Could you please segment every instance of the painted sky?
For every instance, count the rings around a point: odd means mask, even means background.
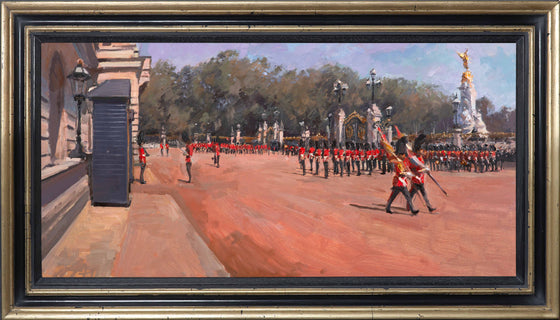
[[[367,77],[371,68],[376,68],[377,77],[402,77],[411,80],[438,85],[445,94],[458,93],[461,75],[464,70],[462,63],[456,52],[464,52],[468,47],[470,59],[469,67],[474,76],[474,82],[478,97],[487,96],[498,108],[503,105],[515,109],[515,69],[516,49],[514,43],[340,43],[312,43],[308,44],[294,43],[143,43],[139,45],[141,55],[152,56],[153,64],[160,59],[167,59],[179,69],[186,65],[195,65],[207,61],[221,51],[228,50],[237,50],[241,57],[257,58],[266,56],[272,65],[280,65],[287,69],[297,69],[318,68],[325,64],[340,64],[352,68],[363,77]]]

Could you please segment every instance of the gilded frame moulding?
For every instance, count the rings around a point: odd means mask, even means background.
[[[560,147],[559,62],[559,3],[551,1],[462,1],[453,3],[442,1],[411,2],[373,1],[355,2],[297,1],[217,1],[194,1],[190,2],[112,2],[104,3],[82,2],[33,2],[2,2],[2,78],[1,141],[1,160],[2,275],[2,319],[66,319],[106,318],[129,319],[146,318],[155,319],[208,318],[254,319],[268,317],[291,319],[331,319],[400,318],[477,318],[522,319],[528,318],[559,319],[560,258],[559,247],[560,224],[558,213],[560,191],[559,180]],[[108,16],[126,13],[142,19],[142,15],[214,15],[218,16],[247,15],[265,16],[272,15],[362,15],[366,14],[401,15],[497,14],[543,14],[547,16],[548,26],[546,85],[546,209],[546,304],[534,306],[488,306],[344,307],[323,306],[319,307],[286,307],[282,306],[262,307],[102,307],[27,307],[15,306],[13,275],[14,231],[14,181],[20,177],[14,177],[14,107],[14,46],[14,17],[23,14],[43,14],[69,16],[84,12]],[[202,294],[197,291],[161,289],[147,290],[47,290],[33,288],[31,276],[30,223],[31,184],[29,174],[25,177],[26,229],[26,293],[30,295],[56,295],[61,293],[85,296],[102,293],[108,296],[144,294]],[[138,27],[146,32],[170,31],[179,32],[272,31],[277,32],[336,31],[355,32],[372,30],[370,26],[325,26],[321,28],[294,26],[271,26],[260,28],[239,26],[181,27],[162,27]],[[62,32],[69,30],[120,32],[131,31],[131,27],[79,27],[44,26],[26,28],[25,47],[27,80],[31,75],[30,35],[34,32]],[[294,289],[252,290],[240,289],[226,290],[209,290],[203,294],[307,294],[306,290]],[[450,31],[499,31],[501,27],[488,26],[463,26]],[[403,27],[405,31],[449,31],[449,26]],[[418,293],[418,290],[379,290],[365,289],[366,294]],[[30,112],[31,106],[27,104],[24,109],[27,114],[24,132],[28,137],[31,133]],[[532,33],[532,29],[524,26],[512,26],[503,29]],[[357,294],[349,290],[327,290],[320,293],[335,294]],[[454,294],[466,291],[441,288],[433,291]],[[529,278],[532,283],[532,250],[529,251]],[[395,31],[395,26],[380,26],[375,31]],[[25,87],[25,95],[28,104],[32,93],[29,85]],[[478,290],[478,294],[500,292],[489,288]],[[30,172],[31,160],[29,156],[25,160],[25,168]],[[534,125],[529,125],[529,137],[534,137]],[[25,150],[31,150],[30,139],[26,139]],[[529,114],[535,112],[530,99]],[[534,207],[530,205],[530,227]],[[534,163],[529,159],[530,177]],[[515,294],[515,289],[501,292]],[[530,145],[529,150],[533,153],[535,146]],[[529,90],[533,87],[530,75]],[[530,179],[529,191],[534,187]],[[528,292],[517,289],[517,293]]]

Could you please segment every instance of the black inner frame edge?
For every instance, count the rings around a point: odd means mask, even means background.
[[[230,296],[215,295],[201,296],[167,296],[163,299],[152,300],[150,296],[123,296],[116,299],[112,297],[94,297],[98,300],[91,300],[92,297],[67,297],[25,296],[24,273],[24,250],[23,231],[24,222],[22,209],[24,184],[20,179],[15,180],[15,194],[16,206],[14,244],[16,257],[15,268],[16,299],[19,305],[51,305],[56,301],[65,305],[94,305],[100,301],[117,305],[128,304],[137,304],[143,301],[148,301],[152,304],[165,305],[169,303],[185,305],[206,304],[236,304],[241,301],[253,305],[321,305],[328,301],[337,305],[355,305],[375,303],[393,305],[407,305],[432,301],[439,305],[443,304],[495,304],[502,300],[508,304],[541,304],[544,300],[544,274],[545,268],[544,259],[537,259],[545,256],[545,218],[544,213],[545,205],[544,166],[539,166],[546,158],[545,122],[546,80],[545,68],[546,64],[546,34],[544,17],[540,16],[524,19],[530,21],[521,21],[517,15],[516,25],[523,24],[535,25],[535,32],[535,75],[536,79],[535,116],[536,129],[535,134],[535,242],[535,295],[493,296],[489,300],[487,295],[477,295],[473,296],[465,295],[395,295],[383,296],[361,295],[335,295],[323,296],[319,295],[273,296],[260,295],[256,297],[240,295]],[[16,17],[16,22],[14,66],[14,104],[16,108],[14,115],[15,134],[14,153],[14,177],[22,177],[24,172],[23,163],[25,156],[23,148],[24,134],[24,112],[23,108],[24,94],[22,85],[25,79],[23,75],[23,63],[25,59],[23,50],[24,36],[23,27],[27,25],[49,25],[48,20],[41,20],[34,16],[34,23],[25,18]],[[358,286],[348,286],[348,280],[354,278],[334,278],[326,283],[314,283],[315,278],[300,278],[296,279],[282,278],[283,285],[276,283],[269,278],[251,278],[249,279],[238,279],[228,286],[221,283],[212,283],[214,279],[204,279],[203,284],[194,287],[209,288],[248,288],[302,287],[302,283],[306,280],[313,280],[304,288],[320,288],[326,285],[336,288],[362,288],[367,286],[366,278],[356,278]],[[521,156],[522,152],[518,152],[517,196],[522,195],[523,202],[518,201],[516,205],[526,212],[527,207],[525,190],[527,185],[525,175],[520,173],[527,172],[527,149],[526,136],[517,137],[518,150],[523,150],[526,156]],[[426,288],[436,286],[483,287],[488,287],[487,277],[475,278],[427,278],[426,283],[417,283],[413,287]],[[116,280],[115,287],[138,288],[159,288],[165,279],[148,279],[147,286],[143,284],[138,285],[138,278],[123,278],[113,279],[101,278],[94,281],[87,281],[78,288],[98,288],[101,281],[107,289],[107,281]],[[74,279],[56,279],[61,281],[55,281],[37,276],[37,267],[34,263],[34,288],[76,288]],[[86,42],[91,42],[100,37],[109,37],[113,42],[134,40],[138,42],[149,42],[150,37],[142,38],[121,35],[94,33]],[[526,226],[525,215],[518,215],[518,238],[517,243],[524,248],[525,256],[527,251],[526,236],[527,232],[519,225]],[[46,34],[37,37],[32,46],[34,59],[41,55],[36,45],[40,45],[41,41],[54,42],[62,40],[56,36]],[[408,276],[407,278],[380,278],[384,280],[391,280],[384,287],[398,288],[412,285]],[[365,24],[354,17],[349,21],[341,17],[330,20],[323,17],[321,19],[327,25],[343,23],[344,25]],[[496,287],[504,287],[504,280],[510,280],[506,287],[516,287],[524,281],[518,277],[508,278],[494,278]],[[525,112],[520,116],[518,111],[518,132],[526,132],[527,119],[530,115]],[[282,17],[270,19],[256,19],[259,23],[267,24],[263,20],[270,22],[292,24],[292,20]],[[215,23],[224,25],[235,24],[246,25],[252,19],[239,19],[235,21],[225,20]],[[526,106],[526,90],[519,90],[517,96],[517,106]],[[417,43],[419,37],[437,36],[441,40],[442,36],[436,33],[414,33],[410,38]],[[37,128],[36,123],[37,109],[33,108],[31,117],[35,117],[32,130],[32,139],[36,138]],[[460,42],[469,42],[459,33],[455,34],[445,33],[442,38],[455,37],[461,38]],[[518,71],[523,65],[518,58],[517,80],[522,81],[527,78]],[[37,228],[37,214],[32,221],[33,234],[37,240]],[[518,254],[517,263],[519,273],[520,265],[526,267],[525,259]],[[33,183],[32,189],[33,195],[40,194],[40,187],[37,183]],[[115,23],[122,24],[139,24],[138,20],[134,21],[125,21],[117,19]],[[260,34],[242,34],[251,42],[255,42],[254,37]],[[324,39],[329,37],[328,32],[317,35],[322,42],[329,42]],[[161,26],[162,21],[152,21],[142,20],[141,24],[150,23]],[[385,20],[392,20],[396,17],[376,17],[380,24]],[[31,174],[34,182],[37,178],[37,164]],[[478,35],[473,35],[477,42],[482,42],[479,37],[490,33],[482,33]],[[314,19],[302,19],[309,24],[318,24]],[[35,89],[33,105],[37,105],[37,93]],[[103,21],[102,17],[94,17],[91,21]],[[62,21],[57,19],[57,25],[73,22]],[[415,20],[422,21],[422,17],[406,17]],[[64,36],[65,42],[72,42],[72,38]],[[407,35],[390,34],[404,39]],[[455,20],[454,24],[466,24],[465,22]],[[36,211],[37,205],[36,200],[32,205]],[[470,24],[479,20],[470,18]],[[350,34],[342,36],[348,41]],[[35,75],[39,69],[34,65]],[[430,22],[435,26],[432,15]],[[296,35],[305,39],[306,35]],[[181,41],[181,37],[177,37],[175,41]],[[166,280],[176,282],[176,278]],[[36,246],[38,241],[34,241],[32,245]],[[84,43],[84,34],[80,38]],[[524,43],[528,40],[517,40]],[[375,38],[379,34],[372,33]],[[232,37],[230,33],[225,37]],[[207,38],[208,34],[201,35]],[[407,42],[400,40],[394,42]],[[247,281],[253,279],[254,283]],[[525,276],[523,271],[520,276]],[[161,40],[161,34],[157,37]],[[35,85],[37,80],[34,76]],[[36,248],[31,248],[36,252]]]

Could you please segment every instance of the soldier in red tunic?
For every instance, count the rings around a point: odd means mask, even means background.
[[[165,145],[166,151],[166,156],[168,156],[169,152],[169,145],[167,141],[166,141]]]
[[[215,145],[215,150],[214,148],[215,154],[215,163],[218,169],[220,166],[220,162],[219,164],[220,158],[220,146],[217,142]]]
[[[301,144],[300,143],[299,153],[299,157],[300,167],[303,171],[303,175],[305,175],[306,171],[306,166],[305,147]]]
[[[308,151],[307,156],[308,159],[310,164],[310,172],[313,173],[313,162],[315,150],[316,149],[312,146],[311,146]]]
[[[413,152],[415,153],[417,158],[420,162],[420,165],[411,164],[410,167],[414,175],[411,179],[411,185],[409,193],[412,200],[417,192],[420,192],[424,199],[426,205],[430,212],[437,210],[430,203],[424,185],[424,170],[428,168],[422,165],[426,162],[424,162],[424,158],[426,154],[425,150],[421,148],[422,143],[426,137],[424,134],[420,134],[415,140],[413,148]]]
[[[392,191],[387,203],[386,208],[386,213],[392,213],[391,208],[392,203],[399,193],[403,194],[410,208],[413,215],[416,215],[419,211],[414,206],[412,199],[408,190],[408,182],[407,178],[412,175],[408,169],[409,163],[408,159],[406,157],[406,137],[402,137],[398,142],[396,146],[397,155],[400,160],[395,164],[394,175],[392,183]]]
[[[187,143],[185,147],[185,153],[184,151],[186,167],[187,173],[189,177],[188,182],[189,184],[191,181],[192,176],[191,171],[192,163],[193,149],[193,145],[189,142],[191,141],[187,141]]]
[[[329,155],[330,151],[326,142],[325,141],[323,152],[322,154],[323,158],[324,173],[325,179],[328,179],[329,167]]]
[[[322,159],[322,150],[321,150],[319,142],[317,142],[317,147],[315,151],[315,175],[318,175],[319,167],[320,160]]]
[[[387,168],[387,157],[385,149],[381,149],[379,155],[379,164],[380,162],[382,172],[381,173],[382,175],[386,174]]]
[[[163,147],[163,142],[164,141],[160,142],[160,151],[162,157],[163,155],[163,151],[164,145]]]
[[[146,163],[146,157],[149,156],[149,155],[143,146],[141,141],[139,139],[139,161],[141,166],[140,181],[141,184],[145,184],[146,182],[144,179],[144,172],[147,164]]]
[[[340,172],[339,172],[341,177],[343,176],[344,168],[344,161],[345,155],[344,150],[341,146],[339,149],[338,157]]]
[[[353,156],[353,160],[357,169],[357,176],[361,176],[361,157],[360,148],[358,144],[356,144],[355,148],[352,155]]]
[[[334,143],[333,141],[333,152],[332,156],[333,168],[333,174],[336,175],[339,173],[338,170],[339,166],[338,165],[339,162],[338,157],[338,149],[335,141]]]
[[[344,156],[345,166],[347,170],[347,176],[350,176],[351,164],[352,163],[353,152],[351,149],[347,149],[345,152],[345,158]],[[347,147],[349,148],[349,144]]]

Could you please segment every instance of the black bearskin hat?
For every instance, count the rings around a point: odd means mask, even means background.
[[[396,143],[395,150],[397,155],[404,154],[408,153],[407,152],[407,146],[408,140],[406,136],[402,136]]]
[[[140,131],[137,136],[137,143],[140,147],[144,142],[144,132],[142,131]]]
[[[418,152],[419,149],[421,149],[421,147],[424,142],[426,138],[426,135],[422,133],[418,135],[414,141],[413,150],[413,152]]]

